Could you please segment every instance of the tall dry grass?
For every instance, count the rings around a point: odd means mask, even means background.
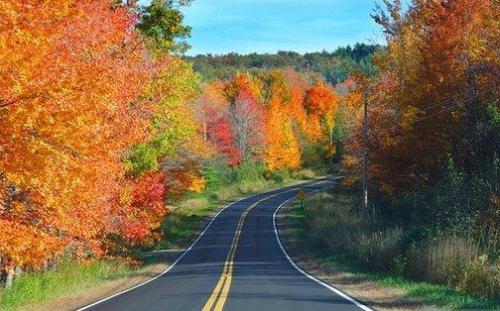
[[[336,194],[319,194],[306,200],[304,210],[308,239],[319,246],[323,251],[335,254],[341,254],[355,261],[368,270],[381,273],[390,273],[416,280],[448,285],[462,291],[481,298],[500,299],[500,259],[498,255],[497,241],[498,237],[497,230],[490,230],[476,234],[456,234],[438,233],[434,236],[425,238],[417,241],[407,238],[407,232],[397,226],[385,223],[378,225],[367,221],[353,210],[354,203],[348,195]]]
[[[500,259],[491,256],[488,251],[480,242],[477,238],[470,237],[452,236],[450,235],[424,241],[411,248],[406,255],[406,261],[407,265],[405,271],[407,275],[413,278],[430,282],[447,284],[478,297],[489,298],[495,299],[500,298]]]
[[[306,221],[309,229],[308,233],[311,240],[316,242],[331,251],[340,252],[354,259],[366,268],[382,272],[386,272],[392,270],[396,262],[400,260],[402,253],[401,245],[402,231],[400,228],[392,228],[388,229],[374,228],[359,215],[355,214],[349,207],[351,203],[347,197],[337,196],[333,201],[333,197],[327,194],[321,194],[306,201],[305,207]]]

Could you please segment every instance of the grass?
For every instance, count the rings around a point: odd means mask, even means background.
[[[416,282],[407,280],[401,277],[385,276],[376,276],[377,282],[383,285],[402,289],[410,296],[419,298],[432,303],[436,305],[443,306],[455,309],[500,309],[498,302],[486,299],[480,299],[446,286],[421,282]]]
[[[96,286],[105,282],[125,277],[128,277],[140,272],[140,269],[134,269],[129,265],[117,260],[115,261],[107,261],[103,260],[85,264],[68,261],[64,261],[49,271],[26,274],[15,281],[11,289],[0,289],[0,310],[15,310],[21,307],[46,301],[51,300],[62,295]]]
[[[369,269],[361,262],[352,256],[343,251],[333,251],[330,245],[326,245],[319,237],[320,235],[311,231],[310,224],[315,222],[310,218],[316,216],[311,214],[310,205],[326,204],[326,199],[331,200],[331,197],[323,194],[319,194],[306,200],[305,208],[297,203],[293,205],[290,212],[291,230],[292,238],[299,240],[302,245],[306,247],[307,251],[326,269],[330,270],[343,271],[355,274],[365,279],[374,281],[380,285],[399,289],[403,290],[405,294],[431,304],[454,309],[489,309],[500,310],[500,302],[492,299],[478,298],[450,286],[410,280],[401,276],[394,272],[377,273]],[[349,203],[346,197],[336,194],[337,203],[347,204]],[[319,210],[322,221],[326,222],[333,221],[330,219],[325,219],[325,214]],[[323,237],[329,233],[324,228],[319,229]]]

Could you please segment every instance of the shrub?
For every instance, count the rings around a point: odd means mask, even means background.
[[[418,245],[411,248],[407,255],[407,263],[406,272],[408,276],[416,279],[428,281],[436,283],[443,283],[454,286],[463,291],[471,294],[477,297],[497,299],[500,298],[500,259],[491,260],[483,250],[479,248],[479,243],[471,238],[466,238],[455,236],[447,236],[432,240],[425,240]]]
[[[298,179],[304,180],[307,179],[312,179],[316,177],[316,173],[311,169],[307,169],[302,169],[296,172],[293,172],[292,175],[293,178]]]
[[[388,229],[372,232],[362,232],[353,238],[354,243],[353,247],[354,253],[357,259],[365,268],[379,272],[385,272],[394,271],[396,262],[398,264],[402,254],[400,245],[402,233],[401,228],[395,228],[393,229]]]
[[[239,191],[236,186],[228,186],[226,187],[222,187],[218,189],[214,192],[216,200],[225,201],[231,198],[239,195],[238,191]]]
[[[318,247],[329,254],[340,254],[370,271],[394,274],[417,280],[448,285],[476,297],[496,300],[500,298],[500,254],[498,250],[499,231],[492,225],[483,225],[481,230],[463,230],[469,227],[469,222],[462,223],[461,231],[455,226],[443,231],[432,225],[421,223],[404,226],[398,225],[388,216],[379,214],[376,222],[369,221],[352,210],[357,205],[352,195],[345,190],[337,191],[334,195],[322,193],[306,199],[304,209],[307,240],[318,249]]]
[[[473,242],[459,237],[445,237],[432,240],[426,240],[411,248],[408,253],[408,261],[407,274],[414,278],[439,283],[453,283],[459,276],[460,272],[464,270],[467,264],[473,260],[476,256],[476,250]]]
[[[264,175],[267,180],[271,180],[279,183],[284,181],[285,180],[285,176],[289,174],[284,171],[285,170],[282,170],[278,171],[266,171]]]
[[[208,191],[212,191],[226,184],[231,181],[232,177],[232,171],[227,165],[223,164],[210,164],[204,166],[202,170],[203,174],[203,178],[205,179],[206,183],[206,188]]]
[[[353,204],[347,197],[340,195],[319,194],[310,199],[306,200],[305,207],[306,220],[309,231],[309,238],[324,246],[330,251],[337,253],[343,253],[356,260],[366,268],[380,272],[386,272],[392,270],[396,262],[402,257],[401,242],[402,230],[398,228],[375,228],[365,221],[363,217],[357,214],[353,213],[349,207]]]
[[[315,241],[331,249],[340,250],[344,252],[350,249],[348,245],[351,241],[352,236],[356,235],[359,231],[361,219],[355,215],[343,204],[345,197],[343,196],[337,197],[334,201],[332,196],[324,193],[321,193],[310,198],[306,199],[304,212],[306,217],[306,223],[309,230],[310,240]]]
[[[498,259],[493,263],[489,263],[487,255],[482,255],[471,262],[467,264],[458,282],[457,287],[462,290],[479,297],[485,298],[500,299],[500,262]]]
[[[249,180],[260,180],[264,179],[265,167],[266,166],[262,163],[250,161],[242,163],[239,167],[234,168],[234,177],[235,175],[234,181],[239,182]]]

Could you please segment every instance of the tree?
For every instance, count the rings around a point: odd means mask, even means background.
[[[133,30],[137,18],[126,7],[115,7],[111,1],[42,1],[30,2],[14,0],[0,2],[0,69],[0,145],[2,149],[0,156],[0,206],[1,233],[0,238],[0,254],[4,265],[42,267],[66,251],[78,258],[103,256],[108,252],[106,236],[124,231],[121,219],[125,210],[139,211],[133,206],[125,206],[118,199],[127,181],[126,168],[121,159],[130,146],[144,141],[150,133],[150,118],[154,110],[153,103],[142,100],[141,95],[158,71],[139,35]],[[151,206],[141,206],[156,216],[145,219],[145,226],[151,229],[155,225],[146,221],[161,216],[164,212]]]
[[[391,211],[390,207],[401,207],[397,214],[409,222],[412,218],[437,223],[475,222],[485,226],[497,225],[495,214],[499,186],[498,177],[499,132],[495,121],[498,114],[499,65],[498,50],[500,35],[498,28],[498,3],[490,0],[469,1],[463,0],[415,1],[406,12],[400,1],[384,1],[386,5],[375,14],[375,20],[382,26],[387,38],[387,49],[374,55],[373,60],[377,68],[377,77],[371,79],[369,97],[369,174],[375,197],[386,202],[386,211]],[[360,123],[358,116],[362,79],[356,79],[359,87],[354,87],[344,100],[353,104],[350,110],[353,130],[349,140],[350,161],[359,155],[361,138],[358,134]],[[463,198],[451,198],[451,193],[468,192]],[[431,202],[425,210],[425,201]],[[356,167],[356,161],[351,161],[352,166]],[[415,200],[421,196],[427,200]],[[449,206],[443,206],[446,199]],[[446,220],[451,215],[458,216]]]
[[[495,20],[495,1],[458,1],[417,2],[405,15],[399,1],[388,2],[386,8],[380,10],[375,19],[386,31],[388,42],[388,53],[379,58],[379,66],[383,71],[375,89],[374,104],[389,104],[393,111],[394,123],[399,125],[399,131],[385,131],[394,134],[384,140],[392,142],[390,147],[373,146],[374,165],[387,173],[379,178],[375,175],[386,188],[395,190],[408,189],[435,183],[443,177],[445,161],[451,153],[455,163],[467,171],[469,176],[480,174],[477,170],[487,169],[478,163],[493,163],[496,145],[489,134],[479,134],[477,129],[490,121],[485,109],[495,96],[493,90],[498,83],[494,73],[498,63],[498,57],[492,56],[497,49],[490,42],[498,42],[499,38],[496,28],[486,36],[481,28]],[[471,75],[471,68],[490,68]],[[390,167],[396,163],[401,163],[400,167]]]
[[[264,95],[264,102],[266,109],[264,120],[265,120],[265,139],[266,147],[264,159],[269,170],[273,171],[286,168],[290,169],[299,168],[301,160],[300,145],[293,127],[293,124],[290,112],[290,89],[286,81],[284,73],[275,71],[263,77],[264,88],[262,92]]]
[[[179,59],[167,57],[154,80],[140,98],[154,104],[154,110],[151,120],[151,136],[147,141],[133,146],[129,152],[126,162],[130,172],[137,176],[145,172],[159,169],[166,158],[171,161],[184,159],[184,154],[188,153],[191,159],[202,158],[209,153],[201,135],[202,127],[197,123],[196,114],[198,109],[197,99],[200,92],[197,78],[189,64]]]
[[[152,0],[149,5],[141,7],[141,17],[138,28],[143,35],[148,38],[150,44],[153,49],[161,53],[183,53],[189,49],[189,45],[182,40],[190,36],[191,28],[183,24],[184,17],[179,7],[188,5],[192,0]]]
[[[337,109],[338,100],[332,89],[319,81],[313,86],[307,89],[306,91],[304,103],[305,108],[308,113],[308,121],[310,137],[314,140],[318,141],[322,140],[324,134],[326,131],[328,139],[327,140],[330,146],[334,145],[333,137],[335,116]]]
[[[231,123],[232,133],[235,146],[244,161],[254,160],[259,158],[263,145],[263,110],[261,106],[257,101],[250,79],[244,75],[239,75],[232,80],[226,87],[225,92],[229,105],[228,114],[228,118]]]
[[[242,162],[242,156],[235,144],[231,121],[229,119],[229,103],[226,98],[224,90],[226,86],[222,83],[217,81],[212,83],[208,83],[204,85],[203,93],[197,106],[197,114],[199,122],[202,124],[204,140],[213,146],[217,153],[224,158],[229,165],[234,166]]]

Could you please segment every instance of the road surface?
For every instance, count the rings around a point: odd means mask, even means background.
[[[165,272],[158,277],[147,283],[79,309],[100,311],[123,310],[252,310],[292,311],[297,310],[371,310],[339,291],[306,274],[290,260],[279,240],[275,225],[275,213],[282,205],[296,197],[301,188],[307,193],[316,192],[332,186],[333,180],[322,180],[279,189],[245,198],[232,204],[224,209],[211,221],[195,243]]]

